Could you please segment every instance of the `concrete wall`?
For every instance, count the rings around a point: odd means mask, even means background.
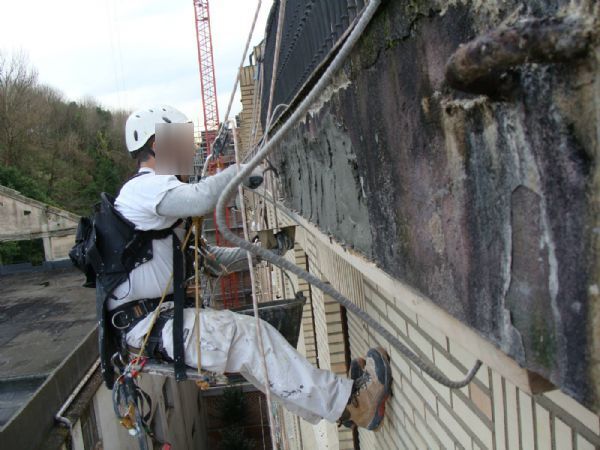
[[[68,252],[73,245],[79,217],[66,211],[45,204],[21,195],[15,190],[0,186],[0,241],[12,241],[42,238],[44,243],[44,249],[46,260],[51,261],[68,258]]]
[[[41,385],[31,396],[12,416],[9,421],[0,428],[0,441],[5,448],[24,449],[37,449],[55,425],[54,416],[59,410],[97,358],[97,329],[93,328],[82,340],[80,344],[54,368]],[[39,335],[50,342],[51,336]],[[35,433],[30,432],[35,423]],[[17,368],[18,363],[13,362]],[[43,353],[39,357],[43,357]]]
[[[69,252],[75,243],[75,235],[69,230],[71,234],[64,236],[54,236],[46,238],[43,238],[44,252],[46,261],[56,261],[63,260],[68,258]]]
[[[519,80],[514,91],[505,100],[451,90],[444,76],[446,62],[459,45],[518,17],[569,14],[598,18],[595,2],[446,2],[428,1],[386,1],[342,70],[302,123],[287,135],[273,160],[280,172],[281,190],[286,204],[329,235],[373,261],[388,274],[423,295],[493,343],[520,364],[545,377],[573,397],[592,406],[596,401],[598,346],[598,277],[600,264],[597,228],[599,223],[598,108],[600,101],[597,36],[586,57],[563,64],[527,64],[518,68]]]

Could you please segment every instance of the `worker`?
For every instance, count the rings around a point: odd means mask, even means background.
[[[236,167],[232,166],[195,184],[182,183],[173,175],[155,175],[155,128],[157,123],[184,123],[189,121],[183,113],[169,106],[160,105],[136,111],[129,116],[125,128],[127,149],[138,164],[138,174],[123,185],[114,203],[114,208],[138,230],[172,230],[170,236],[152,239],[152,257],[143,259],[111,293],[101,293],[109,324],[117,329],[125,345],[134,350],[139,349],[151,326],[152,314],[165,288],[170,295],[174,290],[168,287],[174,268],[173,238],[183,239],[184,229],[173,227],[183,218],[212,214],[220,194],[237,173]],[[261,321],[270,392],[290,411],[314,424],[323,419],[373,430],[380,426],[390,391],[391,371],[387,353],[381,348],[370,349],[365,357],[352,361],[351,379],[314,367],[286,341],[278,331],[266,322]],[[183,313],[183,347],[186,366],[197,367],[199,363],[196,347],[195,321],[200,319],[201,369],[218,373],[239,373],[264,393],[266,380],[257,343],[257,331],[255,318],[225,310],[202,309],[197,317],[195,308],[184,308]],[[159,319],[152,327],[151,335],[157,337],[153,355],[169,361],[177,357],[173,336],[174,330],[173,301],[165,301],[160,307]],[[230,261],[246,256],[241,249],[220,250],[218,257]],[[255,171],[245,184],[255,189],[262,181],[261,174]]]

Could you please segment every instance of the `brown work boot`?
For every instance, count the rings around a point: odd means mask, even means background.
[[[366,365],[366,361],[363,357],[359,357],[352,360],[350,364],[349,373],[349,377],[353,380],[355,380],[362,376]]]
[[[363,375],[366,364],[366,359],[359,357],[351,360],[348,375],[350,379],[355,380],[359,378]],[[344,426],[348,428],[352,428],[356,426],[352,420],[350,420],[350,414],[346,412],[346,417],[342,416],[338,422],[338,426]]]
[[[346,426],[356,425],[369,430],[377,430],[381,425],[385,411],[385,404],[390,394],[391,384],[391,369],[387,352],[381,348],[373,348],[368,351],[366,360],[354,360],[350,368],[350,374],[354,381],[352,392],[347,406],[339,421]],[[356,379],[351,375],[357,375]]]

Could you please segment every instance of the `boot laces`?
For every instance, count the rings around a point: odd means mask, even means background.
[[[363,389],[367,388],[370,381],[371,381],[371,376],[366,370],[361,376],[355,379],[353,385],[350,400],[355,408],[358,406],[358,397]]]

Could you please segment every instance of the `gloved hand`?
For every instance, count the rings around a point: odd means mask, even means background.
[[[249,177],[245,180],[244,181],[244,185],[249,188],[251,189],[255,189],[259,187],[263,182],[263,177],[262,170],[258,167],[257,166],[252,172]]]

